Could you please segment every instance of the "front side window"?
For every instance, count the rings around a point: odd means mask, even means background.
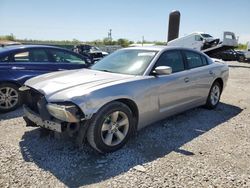
[[[64,51],[54,50],[50,50],[50,52],[52,56],[54,61],[58,63],[67,63],[82,64],[86,64],[86,62],[82,59],[81,58],[74,55],[70,53]]]
[[[125,74],[134,75],[142,75],[145,71],[157,53],[156,51],[135,49],[123,49],[125,50],[120,50],[113,53],[99,61],[91,67],[91,69],[109,72]]]
[[[198,41],[202,41],[203,40],[202,37],[198,36],[200,35],[195,35],[195,40]]]
[[[234,35],[226,34],[225,37],[227,39],[235,39]]]
[[[184,52],[188,66],[190,69],[203,66],[207,64],[207,63],[206,59],[202,59],[202,56],[199,54],[194,52],[188,51],[184,51]]]
[[[161,55],[156,64],[155,67],[162,66],[168,66],[172,68],[172,71],[173,73],[183,71],[185,69],[184,64],[181,53],[178,51],[168,51],[166,52],[165,52]]]

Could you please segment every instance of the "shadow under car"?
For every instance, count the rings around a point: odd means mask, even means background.
[[[160,157],[162,157],[174,151],[184,155],[196,155],[192,151],[188,151],[181,149],[182,146],[224,122],[234,117],[242,111],[241,108],[228,104],[220,103],[215,110],[209,110],[202,108],[197,108],[190,110],[178,115],[173,116],[162,121],[155,123],[140,131],[136,136],[131,138],[129,142],[121,149],[113,153],[102,155],[96,154],[88,145],[82,149],[77,148],[71,140],[58,140],[47,137],[39,138],[39,129],[35,129],[24,134],[20,143],[21,150],[24,160],[35,163],[38,167],[50,172],[61,182],[70,187],[77,187],[91,184],[99,182],[121,174],[138,165],[152,161]]]

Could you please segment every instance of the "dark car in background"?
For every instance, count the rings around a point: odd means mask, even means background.
[[[62,48],[49,46],[39,45],[19,45],[15,46],[8,46],[0,48],[0,112],[7,112],[16,109],[22,102],[22,98],[19,93],[18,88],[27,80],[31,78],[42,74],[51,72],[56,71],[76,69],[85,68],[89,67],[92,63],[90,58],[73,52]]]
[[[216,58],[221,59],[225,61],[235,61],[244,62],[246,58],[245,57],[244,53],[240,51],[235,51],[237,50],[229,49],[231,50],[227,50],[225,51],[219,52],[213,55],[213,58]]]
[[[85,44],[82,44],[74,46],[73,51],[80,54],[85,55],[92,59],[94,62],[98,61],[104,57],[104,56],[108,55],[108,53],[103,51],[98,48],[98,47]]]

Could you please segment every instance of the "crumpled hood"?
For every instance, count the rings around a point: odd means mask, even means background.
[[[55,72],[38,76],[29,80],[25,82],[25,85],[35,89],[44,94],[47,99],[55,95],[63,95],[67,98],[74,97],[74,95],[79,95],[79,93],[84,93],[88,89],[105,84],[123,80],[128,79],[135,76],[111,73],[93,70],[87,69],[77,69],[79,70],[74,70]],[[70,93],[70,95],[66,94]]]

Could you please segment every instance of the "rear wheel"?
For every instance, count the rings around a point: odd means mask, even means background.
[[[87,135],[87,139],[90,145],[96,150],[101,153],[112,152],[122,147],[128,140],[131,134],[133,125],[133,116],[130,108],[126,105],[120,102],[111,102],[102,108],[96,115],[93,119],[88,130]]]
[[[16,85],[8,83],[4,84],[0,84],[0,112],[8,112],[16,109],[21,103],[21,97],[18,91],[18,87]]]
[[[216,83],[215,81],[211,88],[207,99],[206,106],[208,109],[212,109],[216,108],[216,107],[218,104],[219,103],[222,90],[222,87],[219,82],[216,81]]]

